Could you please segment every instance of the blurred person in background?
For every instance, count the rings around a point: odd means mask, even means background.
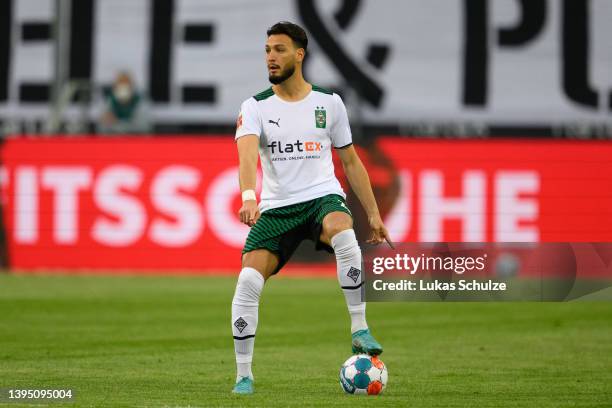
[[[136,89],[135,85],[129,73],[122,71],[118,73],[110,90],[106,96],[105,107],[98,128],[98,133],[111,134],[144,133],[150,132],[150,124],[148,116],[148,112],[144,95]]]

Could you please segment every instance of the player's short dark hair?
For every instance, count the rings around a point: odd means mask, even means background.
[[[280,34],[284,34],[290,37],[297,48],[302,48],[306,51],[307,50],[308,40],[306,33],[304,29],[298,25],[291,22],[286,21],[282,21],[277,23],[270,27],[267,31],[267,36],[275,35]]]

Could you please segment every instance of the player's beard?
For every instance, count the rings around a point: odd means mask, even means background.
[[[269,74],[269,80],[272,84],[276,85],[282,83],[293,75],[295,71],[295,64],[291,64],[293,65],[287,67],[281,72],[277,75],[275,75]]]

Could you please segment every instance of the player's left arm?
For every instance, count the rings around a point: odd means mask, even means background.
[[[368,174],[353,145],[345,147],[336,150],[341,160],[344,171],[351,187],[355,193],[366,212],[372,233],[371,238],[365,242],[379,244],[386,240],[391,246],[389,234],[381,218],[380,213],[371,186]]]

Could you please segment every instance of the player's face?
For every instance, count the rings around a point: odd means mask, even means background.
[[[270,82],[274,84],[279,84],[283,82],[294,74],[296,62],[298,58],[298,51],[290,37],[284,34],[276,34],[268,37],[265,48],[266,52],[266,60]]]

